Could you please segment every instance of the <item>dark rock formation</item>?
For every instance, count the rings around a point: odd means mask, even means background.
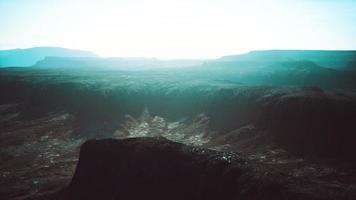
[[[226,153],[205,149],[192,147],[169,141],[163,138],[133,138],[121,140],[108,139],[87,141],[81,148],[79,162],[72,181],[66,191],[65,199],[76,200],[92,200],[146,199],[197,200],[202,199],[206,200],[250,199],[328,199],[347,199],[345,195],[339,188],[329,189],[322,186],[316,186],[305,180],[296,180],[259,164],[252,163],[232,153]]]
[[[281,95],[267,100],[263,109],[263,113],[259,125],[269,131],[274,138],[277,144],[290,151],[298,154],[307,155],[334,157],[345,159],[356,159],[353,155],[356,149],[356,136],[355,132],[356,116],[356,102],[354,97],[347,96],[340,94],[328,94],[320,91],[311,90],[298,93]]]
[[[234,154],[218,152],[210,150],[191,147],[159,138],[135,138],[122,140],[109,139],[88,141],[82,146],[78,165],[74,176],[68,190],[68,197],[73,200],[88,199],[171,199],[233,199],[239,196],[245,196],[254,199],[281,199],[283,186],[279,181],[272,181],[267,178],[262,182],[251,180],[258,177],[259,172],[250,170],[246,161]],[[261,178],[267,175],[260,174]]]

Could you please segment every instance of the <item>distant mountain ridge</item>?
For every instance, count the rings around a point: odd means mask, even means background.
[[[356,50],[264,50],[262,51],[252,51],[245,54],[240,55],[236,55],[224,56],[216,60],[219,62],[243,62],[247,63],[251,62],[258,63],[274,63],[279,62],[302,61],[311,61],[321,66],[331,68],[347,68],[352,65],[356,62]]]
[[[335,50],[270,50],[252,51],[248,53],[239,55],[232,55],[224,56],[218,59],[213,60],[193,59],[162,60],[154,58],[123,58],[119,57],[107,58],[98,57],[92,52],[80,50],[75,50],[57,47],[34,47],[36,48],[22,49],[0,50],[0,67],[25,67],[29,66],[57,68],[64,67],[101,67],[121,69],[121,68],[130,69],[142,69],[153,68],[176,67],[205,66],[244,68],[265,66],[283,62],[289,62],[310,61],[322,67],[331,68],[341,70],[356,71],[356,50],[347,50],[343,51]]]
[[[97,57],[95,54],[89,51],[69,49],[58,47],[33,47],[35,48],[21,49],[0,50],[0,67],[25,67],[34,65],[38,61],[43,59],[48,56],[65,57]]]

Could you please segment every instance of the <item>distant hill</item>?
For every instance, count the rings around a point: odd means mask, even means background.
[[[56,47],[34,47],[36,48],[20,49],[0,50],[0,67],[23,67],[30,66],[34,65],[37,61],[41,60],[48,56],[65,57],[97,57],[94,53],[88,51],[68,49],[64,48]]]
[[[286,62],[295,61],[311,61],[321,66],[331,68],[339,69],[343,69],[348,68],[351,64],[356,62],[356,51],[345,51],[323,50],[267,50],[263,51],[252,51],[248,53],[240,55],[233,55],[221,57],[220,59],[216,60],[217,62],[236,63],[236,62],[243,63],[250,65],[257,65],[262,63],[266,64],[267,63]]]
[[[342,65],[337,65],[333,68],[329,67],[325,67],[320,64],[317,64],[317,62],[304,59],[291,59],[288,61],[282,61],[285,59],[276,60],[278,59],[268,58],[264,61],[254,58],[250,60],[246,58],[236,56],[235,60],[229,58],[229,62],[223,59],[220,59],[205,63],[203,67],[201,67],[201,76],[210,77],[214,77],[219,80],[226,80],[234,82],[237,82],[248,85],[266,85],[282,86],[287,85],[310,86],[316,86],[325,89],[333,89],[337,88],[350,89],[355,89],[356,83],[356,73],[355,66],[351,62],[344,66],[340,67],[335,67]]]
[[[144,69],[163,68],[182,67],[186,67],[197,66],[203,64],[204,60],[179,59],[173,60],[162,60],[154,58],[125,58],[115,57],[111,58],[93,57],[75,57],[46,57],[46,58],[37,62],[33,67],[50,68],[76,68],[74,69],[83,68],[111,69],[126,70],[139,70]]]

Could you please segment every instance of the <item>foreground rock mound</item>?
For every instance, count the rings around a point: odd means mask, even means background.
[[[341,200],[339,192],[337,197],[329,192],[322,198],[324,188],[320,187],[315,190],[306,182],[294,181],[290,184],[292,180],[261,165],[252,164],[235,154],[219,152],[206,149],[192,147],[170,141],[163,138],[131,138],[122,140],[108,139],[87,141],[81,148],[79,162],[72,181],[66,191],[65,199],[78,200],[92,200],[146,199],[197,200],[202,199],[206,200],[253,199],[326,199],[336,198]],[[303,185],[304,189],[297,186]]]
[[[246,171],[247,164],[244,160],[233,154],[217,152],[198,148],[195,148],[172,142],[162,138],[131,138],[133,139],[119,140],[108,139],[87,141],[82,147],[79,161],[76,172],[68,189],[68,193],[69,199],[111,199],[206,199],[234,199],[239,191],[246,189],[244,192],[262,198],[264,193],[272,193],[281,186],[277,184],[259,188],[251,188],[246,185],[246,188],[238,187],[238,181],[248,181],[250,174]],[[264,192],[261,193],[257,192],[260,190]]]

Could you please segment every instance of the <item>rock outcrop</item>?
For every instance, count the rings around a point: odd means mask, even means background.
[[[317,156],[335,157],[349,160],[354,159],[353,155],[355,151],[356,141],[355,127],[356,119],[356,102],[354,97],[350,97],[340,94],[327,94],[320,91],[306,91],[298,93],[282,95],[268,100],[263,109],[263,113],[259,125],[263,128],[269,131],[274,138],[277,144],[293,153],[310,156],[312,155]]]
[[[235,154],[219,152],[210,150],[191,147],[161,138],[130,138],[132,139],[119,140],[109,139],[88,141],[82,145],[78,166],[71,183],[68,188],[68,198],[74,200],[87,199],[157,199],[190,199],[194,200],[203,199],[234,199],[238,196],[246,195],[255,199],[266,199],[266,193],[272,199],[279,199],[283,185],[277,181],[266,184],[255,180],[259,185],[249,185],[259,172],[252,173],[246,161]]]
[[[76,171],[70,184],[66,190],[65,199],[74,200],[95,200],[143,199],[199,200],[259,199],[336,199],[343,199],[342,192],[314,185],[304,180],[295,180],[262,165],[250,162],[234,153],[227,153],[187,146],[158,137],[159,138],[134,138],[119,140],[112,139],[90,140],[84,143],[81,148],[79,160]]]

